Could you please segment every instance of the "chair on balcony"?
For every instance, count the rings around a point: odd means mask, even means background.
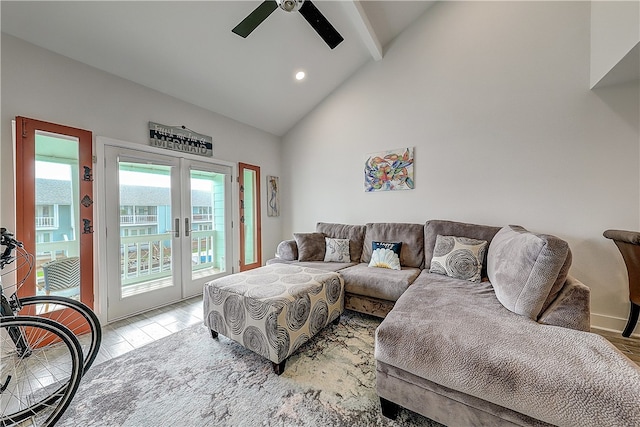
[[[621,253],[625,263],[628,275],[629,287],[629,295],[631,306],[628,322],[622,334],[625,337],[629,337],[632,333],[637,323],[640,312],[640,233],[638,232],[619,230],[606,230],[603,235],[607,238],[613,240]]]
[[[51,291],[58,291],[72,288],[80,286],[80,261],[79,257],[72,257],[68,258],[63,258],[44,263],[42,266],[44,274],[44,289],[46,295],[50,295]]]

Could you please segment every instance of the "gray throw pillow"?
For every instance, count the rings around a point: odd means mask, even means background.
[[[532,319],[537,320],[553,288],[557,288],[559,283],[564,283],[570,262],[570,252],[567,242],[554,236],[529,232],[522,227],[510,225],[501,229],[492,240],[488,250],[487,269],[488,277],[494,289],[497,299],[509,310]]]
[[[321,233],[294,233],[294,238],[298,248],[298,257],[299,261],[323,261],[325,254],[325,236]]]
[[[430,265],[430,273],[436,273],[449,276],[454,278],[476,282],[480,282],[482,267],[485,256],[488,241],[462,237],[437,235],[436,241]]]

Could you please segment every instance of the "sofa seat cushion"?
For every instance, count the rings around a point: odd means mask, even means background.
[[[345,292],[356,295],[366,296],[391,301],[395,301],[402,295],[418,276],[421,270],[417,268],[405,267],[400,270],[370,267],[365,263],[361,263],[339,271],[345,282]]]
[[[497,299],[489,282],[474,283],[430,273],[425,271],[401,297],[376,331],[375,346],[375,359],[459,392],[465,393],[555,425],[633,425],[640,417],[640,368],[628,359],[604,338],[595,334],[560,327],[543,325],[507,310]]]
[[[266,265],[281,264],[289,264],[305,268],[307,267],[312,268],[328,271],[337,272],[343,269],[356,265],[358,263],[350,262],[341,263],[339,262],[309,261],[289,261],[283,260],[279,258],[274,258],[266,261]]]

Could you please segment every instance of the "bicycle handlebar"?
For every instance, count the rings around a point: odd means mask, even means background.
[[[5,228],[3,226],[0,230],[0,245],[7,247],[0,256],[0,260],[6,261],[10,259],[12,251],[17,247],[23,248],[23,243],[13,238],[14,234]]]

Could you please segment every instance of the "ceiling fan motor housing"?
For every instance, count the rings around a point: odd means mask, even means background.
[[[288,12],[294,12],[299,10],[304,2],[304,0],[276,0],[277,3],[280,8]]]

